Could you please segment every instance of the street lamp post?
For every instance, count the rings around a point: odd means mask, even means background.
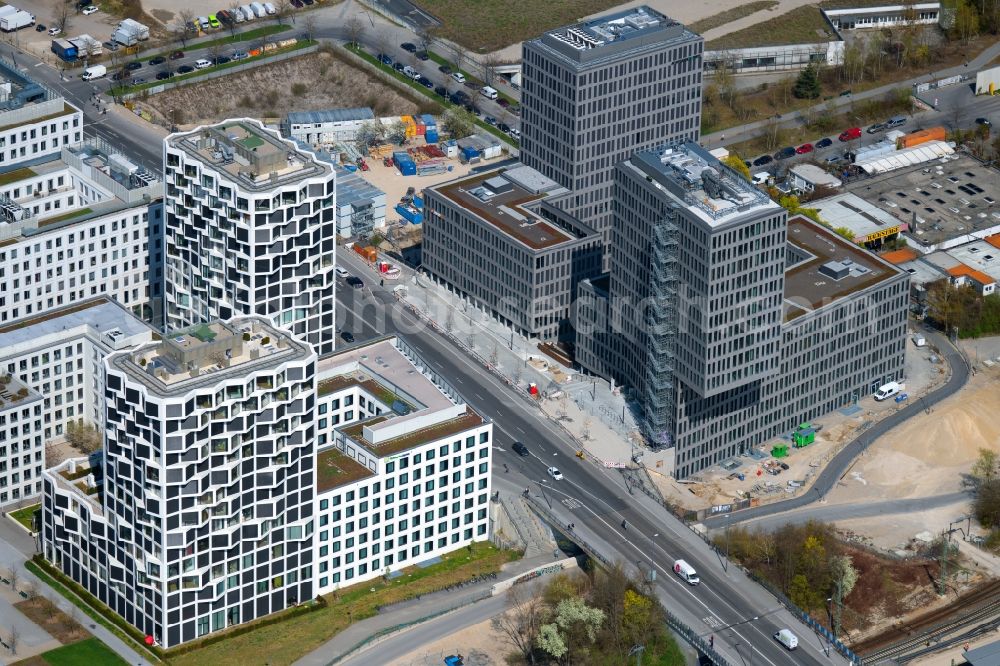
[[[641,666],[642,656],[644,649],[644,645],[634,645],[630,650],[627,657],[631,657],[634,653],[637,657],[636,664],[637,666]]]

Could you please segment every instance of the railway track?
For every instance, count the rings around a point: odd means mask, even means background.
[[[937,643],[963,629],[967,629],[1000,615],[1000,581],[993,581],[962,597],[954,603],[921,616],[913,621],[853,647],[856,653],[862,655],[864,665],[874,666],[887,663],[892,660]]]

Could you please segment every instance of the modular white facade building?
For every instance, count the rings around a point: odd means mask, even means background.
[[[316,489],[315,594],[325,594],[344,586],[381,576],[488,538],[492,463],[492,422],[467,406],[457,392],[398,339],[386,337],[319,361],[317,399],[317,485]]]
[[[314,350],[259,317],[197,325],[174,333],[159,342],[105,358],[107,407],[104,463],[88,473],[85,462],[72,460],[44,473],[43,538],[45,557],[128,621],[167,648],[286,608],[314,596],[312,579],[315,363]],[[103,480],[103,490],[92,496],[74,482],[90,474]]]
[[[43,414],[43,397],[10,373],[0,376],[0,508],[12,508],[39,494],[42,483],[41,478],[44,465]]]
[[[364,124],[376,120],[373,110],[367,106],[362,108],[336,109],[288,113],[281,126],[282,132],[285,136],[302,142],[309,146],[329,145],[339,142],[354,142],[357,133]]]
[[[89,141],[61,149],[61,158],[23,169],[23,178],[11,179],[0,187],[0,280],[6,286],[0,294],[0,325],[104,294],[151,320],[158,300],[162,273],[161,208],[162,184],[155,176],[108,150],[101,140]]]
[[[838,30],[848,30],[868,28],[878,29],[912,25],[935,25],[940,21],[941,7],[940,2],[921,2],[910,4],[895,4],[889,3],[879,6],[867,6],[862,3],[857,6],[851,6],[848,0],[843,8],[825,8],[821,10]]]
[[[336,178],[333,166],[252,120],[238,118],[165,138],[165,299],[164,316],[167,327],[173,329],[215,319],[227,320],[239,314],[259,314],[302,338],[323,355],[333,352],[335,332],[334,299],[336,222],[334,212]]]

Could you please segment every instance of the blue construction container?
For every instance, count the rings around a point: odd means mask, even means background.
[[[416,175],[416,165],[409,154],[404,151],[393,152],[394,163],[403,176],[411,175]]]
[[[412,206],[407,206],[401,203],[396,205],[395,208],[396,212],[399,213],[404,220],[412,224],[422,224],[423,214]]]
[[[422,114],[421,119],[424,125],[428,128],[432,127],[436,127],[436,122],[432,114]]]
[[[64,39],[56,39],[51,41],[51,49],[59,58],[69,62],[76,60],[78,56],[78,48],[68,40]]]
[[[471,147],[466,147],[461,149],[465,160],[470,160],[480,156],[480,152],[476,149]]]
[[[419,197],[414,196],[412,200],[412,205],[418,209],[422,209],[423,207],[423,200]]]
[[[425,133],[425,139],[428,144],[438,143],[439,139],[439,135],[436,127],[427,126]]]

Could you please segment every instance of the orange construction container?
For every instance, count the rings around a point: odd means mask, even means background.
[[[426,127],[421,121],[416,124],[416,132],[417,136],[424,136],[426,131]]]
[[[356,253],[357,253],[369,263],[374,263],[377,259],[377,249],[373,246],[361,246],[356,243],[353,247]]]
[[[941,126],[937,126],[908,134],[898,139],[897,148],[901,149],[911,147],[932,141],[942,141],[946,140],[946,129]]]
[[[406,137],[411,138],[415,137],[417,132],[416,126],[416,122],[412,116],[402,116],[401,118],[402,122],[406,125]]]

